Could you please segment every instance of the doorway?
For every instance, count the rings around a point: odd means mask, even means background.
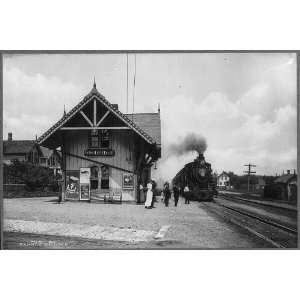
[[[91,173],[90,182],[91,190],[97,190],[99,187],[99,168],[98,166],[94,166],[92,167],[91,168]]]
[[[102,166],[101,169],[101,179],[100,181],[101,189],[109,189],[109,167],[107,166]]]

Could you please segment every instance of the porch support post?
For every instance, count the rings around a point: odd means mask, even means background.
[[[66,183],[66,163],[65,146],[65,135],[63,131],[62,133],[62,144],[61,148],[62,152],[61,168],[62,172],[62,192],[61,196],[62,201],[65,201],[65,197]]]

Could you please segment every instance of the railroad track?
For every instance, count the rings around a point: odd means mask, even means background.
[[[215,201],[210,203],[206,203],[206,206],[211,209],[217,214],[222,217],[226,219],[230,222],[243,228],[270,244],[274,247],[279,248],[297,248],[297,229],[281,224],[277,222],[241,209]]]
[[[254,219],[259,220],[259,221],[272,226],[283,230],[293,234],[297,235],[297,230],[284,225],[278,223],[261,217],[244,211],[236,208],[233,208],[229,206],[222,204],[219,203],[217,204],[225,208],[233,211],[241,215],[243,215]]]
[[[258,201],[260,200],[244,198],[240,196],[234,195],[228,195],[223,193],[219,193],[219,196],[225,199],[230,200],[241,201],[250,204],[250,203],[263,206],[267,206],[271,207],[284,209],[286,210],[297,211],[297,207],[295,207],[289,206],[283,207],[278,204],[274,203],[269,203]]]

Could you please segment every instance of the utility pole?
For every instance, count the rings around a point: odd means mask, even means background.
[[[254,173],[256,173],[256,171],[251,171],[252,166],[253,167],[256,167],[256,165],[253,165],[249,163],[249,164],[243,166],[249,167],[248,168],[248,170],[243,172],[248,174],[248,193],[250,190],[250,175]]]

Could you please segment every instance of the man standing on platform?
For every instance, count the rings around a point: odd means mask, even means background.
[[[186,185],[184,189],[185,204],[190,204],[190,194],[188,185]]]
[[[175,184],[173,188],[173,193],[175,205],[176,208],[178,203],[179,197],[179,190],[177,186]]]
[[[171,192],[169,188],[169,184],[167,181],[164,185],[164,201],[166,208],[169,204],[169,200],[171,196]]]

